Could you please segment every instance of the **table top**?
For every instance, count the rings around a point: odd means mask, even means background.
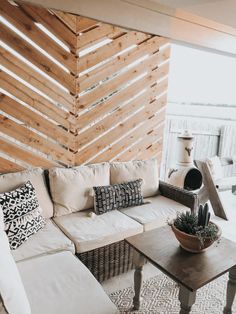
[[[158,268],[164,273],[177,282],[181,284],[190,290],[195,291],[225,273],[231,268],[236,265],[236,243],[222,237],[221,238],[219,243],[216,242],[204,252],[198,253],[189,253],[181,248],[170,226],[166,226],[149,231],[125,239],[129,244],[149,260],[152,264]]]

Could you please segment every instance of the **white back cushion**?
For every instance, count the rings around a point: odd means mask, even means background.
[[[3,303],[0,307],[2,307],[3,313],[6,308],[7,313],[12,314],[30,314],[31,312],[29,303],[21,280],[18,270],[11,254],[7,237],[4,231],[0,231],[0,250],[1,254],[0,263],[0,295]]]
[[[70,169],[62,168],[54,168],[49,170],[50,187],[53,200],[54,204],[54,216],[60,216],[74,212],[86,209],[92,208],[94,203],[94,198],[91,194],[91,190],[93,186],[110,185],[110,168],[108,163],[102,163],[98,164],[83,166],[75,167]]]
[[[10,191],[29,181],[32,183],[36,191],[36,193],[40,206],[42,210],[42,217],[49,218],[53,216],[53,205],[48,192],[45,181],[43,170],[39,168],[34,168],[36,169],[31,169],[19,172],[13,173],[4,174],[0,175],[0,193],[2,193]]]
[[[117,184],[121,183],[135,180],[140,178],[144,180],[141,188],[143,197],[149,197],[157,195],[159,186],[158,164],[156,159],[151,159],[145,161],[137,160],[125,162],[119,162],[111,163],[110,168],[110,176],[111,184]]]

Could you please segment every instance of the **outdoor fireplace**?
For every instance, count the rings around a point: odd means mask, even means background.
[[[193,162],[193,151],[194,137],[189,131],[185,130],[182,134],[179,135],[177,139],[178,143],[178,156],[177,160],[176,165],[169,170],[167,178],[168,183],[191,191],[199,189],[202,185],[202,175],[200,171],[195,166]]]

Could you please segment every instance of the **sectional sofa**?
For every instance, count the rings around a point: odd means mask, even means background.
[[[75,313],[86,314],[95,313],[108,314],[117,313],[117,310],[106,295],[95,278],[101,281],[132,268],[132,249],[125,243],[124,238],[162,226],[178,212],[190,209],[194,211],[197,205],[197,198],[195,194],[169,185],[159,180],[157,162],[153,159],[145,161],[136,161],[121,163],[105,163],[69,168],[54,168],[47,171],[37,168],[15,173],[4,174],[0,176],[0,193],[12,190],[27,181],[31,182],[34,186],[46,225],[16,249],[10,251],[1,221],[1,250],[9,261],[9,270],[4,268],[7,263],[0,259],[0,293],[6,308],[9,300],[8,292],[16,286],[19,288],[22,300],[26,302],[24,311],[17,306],[17,298],[18,292],[16,291],[16,303],[7,308],[10,314],[25,314],[29,313],[38,314],[70,314]],[[134,180],[139,178],[143,179],[142,192],[145,201],[143,205],[110,211],[100,215],[94,214],[93,209],[94,198],[91,192],[94,186],[114,184]],[[9,285],[13,278],[18,281],[18,285]]]

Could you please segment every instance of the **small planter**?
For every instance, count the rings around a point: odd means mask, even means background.
[[[174,226],[174,224],[171,225],[172,231],[174,232],[175,236],[179,242],[181,247],[187,251],[194,253],[199,253],[203,252],[209,247],[216,241],[220,238],[221,234],[221,229],[217,225],[212,222],[209,223],[212,224],[216,226],[218,230],[217,236],[218,237],[214,240],[209,237],[204,238],[204,241],[203,246],[201,243],[198,237],[194,235],[188,234],[181,231]]]

